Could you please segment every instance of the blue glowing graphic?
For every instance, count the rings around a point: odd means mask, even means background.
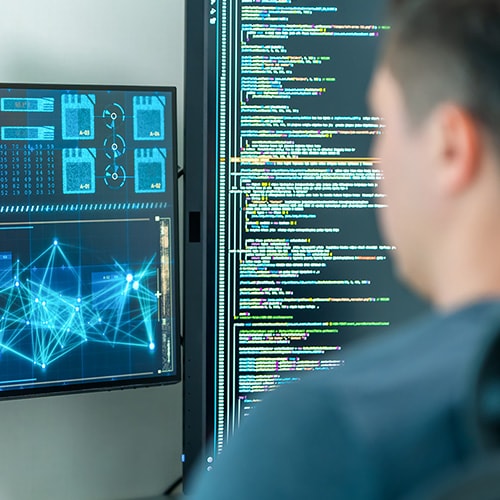
[[[134,96],[133,100],[134,114],[134,139],[152,141],[163,140],[165,136],[165,131],[164,110],[166,103],[165,96],[157,95],[159,96]]]
[[[94,109],[97,97],[93,94],[63,94],[61,97],[61,105],[62,109],[61,113],[62,135],[63,140],[93,140],[95,135],[94,114]]]
[[[155,349],[154,337],[157,319],[158,303],[156,292],[150,288],[157,276],[153,257],[139,268],[134,270],[116,261],[95,271],[73,265],[68,258],[63,242],[55,239],[50,246],[28,265],[24,266],[19,260],[13,261],[4,252],[0,272],[0,295],[2,299],[2,315],[0,319],[0,354],[9,353],[45,370],[49,369],[51,364],[84,344],[93,343],[109,348],[123,346],[151,351]],[[87,278],[86,273],[90,276],[90,289],[85,290]]]
[[[4,141],[53,141],[55,137],[55,127],[51,126],[41,126],[37,127],[29,126],[3,126],[1,129],[1,139]]]
[[[63,161],[63,194],[91,194],[95,193],[95,172],[96,152],[96,148],[75,148],[73,149],[65,149],[62,151]]]
[[[4,112],[37,113],[35,112],[50,113],[54,112],[54,98],[29,98],[20,97],[16,98],[0,98],[0,110]]]
[[[136,193],[142,193],[165,192],[166,188],[165,177],[165,168],[167,153],[166,148],[147,149],[139,148],[135,150],[135,189]]]

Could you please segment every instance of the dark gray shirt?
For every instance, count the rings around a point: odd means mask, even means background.
[[[500,302],[484,302],[447,315],[433,314],[404,328],[346,349],[344,367],[329,372],[315,373],[299,382],[274,391],[250,415],[216,461],[213,471],[201,474],[196,485],[194,498],[220,500],[310,499],[389,500],[398,498],[477,454],[481,448],[475,410],[476,384],[479,366],[500,325]]]

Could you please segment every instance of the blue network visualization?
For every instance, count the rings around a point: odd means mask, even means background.
[[[0,293],[4,303],[4,313],[0,319],[0,348],[44,369],[57,360],[87,342],[106,343],[112,346],[121,345],[155,349],[154,321],[157,310],[157,296],[147,285],[148,281],[156,277],[156,271],[149,261],[135,272],[117,262],[110,269],[90,272],[91,286],[90,293],[83,293],[84,270],[72,264],[65,252],[64,247],[57,239],[53,244],[26,266],[18,260],[13,262],[11,253],[1,254]]]
[[[21,397],[27,395],[168,383],[178,381],[178,292],[176,266],[177,225],[176,202],[175,89],[166,87],[42,86],[15,85],[0,87],[0,298],[0,396]]]

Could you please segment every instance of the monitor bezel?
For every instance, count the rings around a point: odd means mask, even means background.
[[[172,246],[172,283],[174,292],[173,309],[173,315],[176,319],[173,332],[174,346],[173,360],[175,368],[172,373],[152,376],[134,377],[129,379],[107,380],[92,382],[73,382],[68,384],[33,386],[16,389],[6,389],[0,390],[0,401],[62,395],[102,392],[117,390],[134,389],[176,384],[182,381],[181,360],[181,300],[180,277],[180,232],[178,172],[178,129],[177,106],[177,87],[169,85],[102,84],[60,83],[50,83],[0,82],[0,89],[72,91],[80,92],[87,91],[148,92],[171,93],[172,117],[171,129],[172,133],[172,173],[166,172],[167,178],[172,184],[172,205],[174,242]]]
[[[214,299],[209,296],[210,284],[213,280],[206,251],[209,239],[209,207],[214,195],[210,192],[208,168],[208,115],[210,94],[215,90],[207,88],[210,83],[207,40],[207,29],[209,2],[202,0],[188,0],[185,5],[186,28],[185,33],[185,83],[184,126],[185,139],[184,154],[184,306],[183,323],[184,327],[183,376],[183,450],[182,454],[184,491],[189,493],[199,458],[205,449],[207,437],[207,386],[209,379],[207,372],[209,365],[208,340],[213,337],[213,332],[208,332],[207,309]],[[199,283],[191,287],[190,283]]]

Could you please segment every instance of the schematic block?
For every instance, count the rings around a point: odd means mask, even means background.
[[[2,98],[0,101],[0,110],[4,112],[54,112],[54,98]]]
[[[135,189],[136,193],[166,192],[166,175],[165,170],[167,154],[167,150],[163,148],[158,148],[154,149],[135,149]]]
[[[13,282],[12,263],[12,252],[0,252],[0,286],[2,289],[6,289],[11,286],[12,286]]]
[[[85,149],[81,148],[65,149],[62,152],[63,162],[62,166],[63,188],[63,194],[88,194],[95,193],[95,172],[96,148]]]
[[[133,101],[134,125],[134,140],[164,140],[165,132],[165,123],[164,110],[166,103],[165,96],[134,96]]]
[[[94,308],[100,314],[106,311],[118,309],[124,297],[123,290],[125,288],[126,282],[121,274],[107,271],[109,272],[92,272],[92,293]]]
[[[94,111],[96,99],[94,94],[66,94],[61,96],[61,100],[62,110],[61,108],[62,136],[63,140],[90,140],[94,139],[95,132],[94,123]]]
[[[53,141],[55,136],[55,127],[51,126],[32,127],[14,126],[16,127],[9,126],[1,128],[1,139],[7,141]]]

